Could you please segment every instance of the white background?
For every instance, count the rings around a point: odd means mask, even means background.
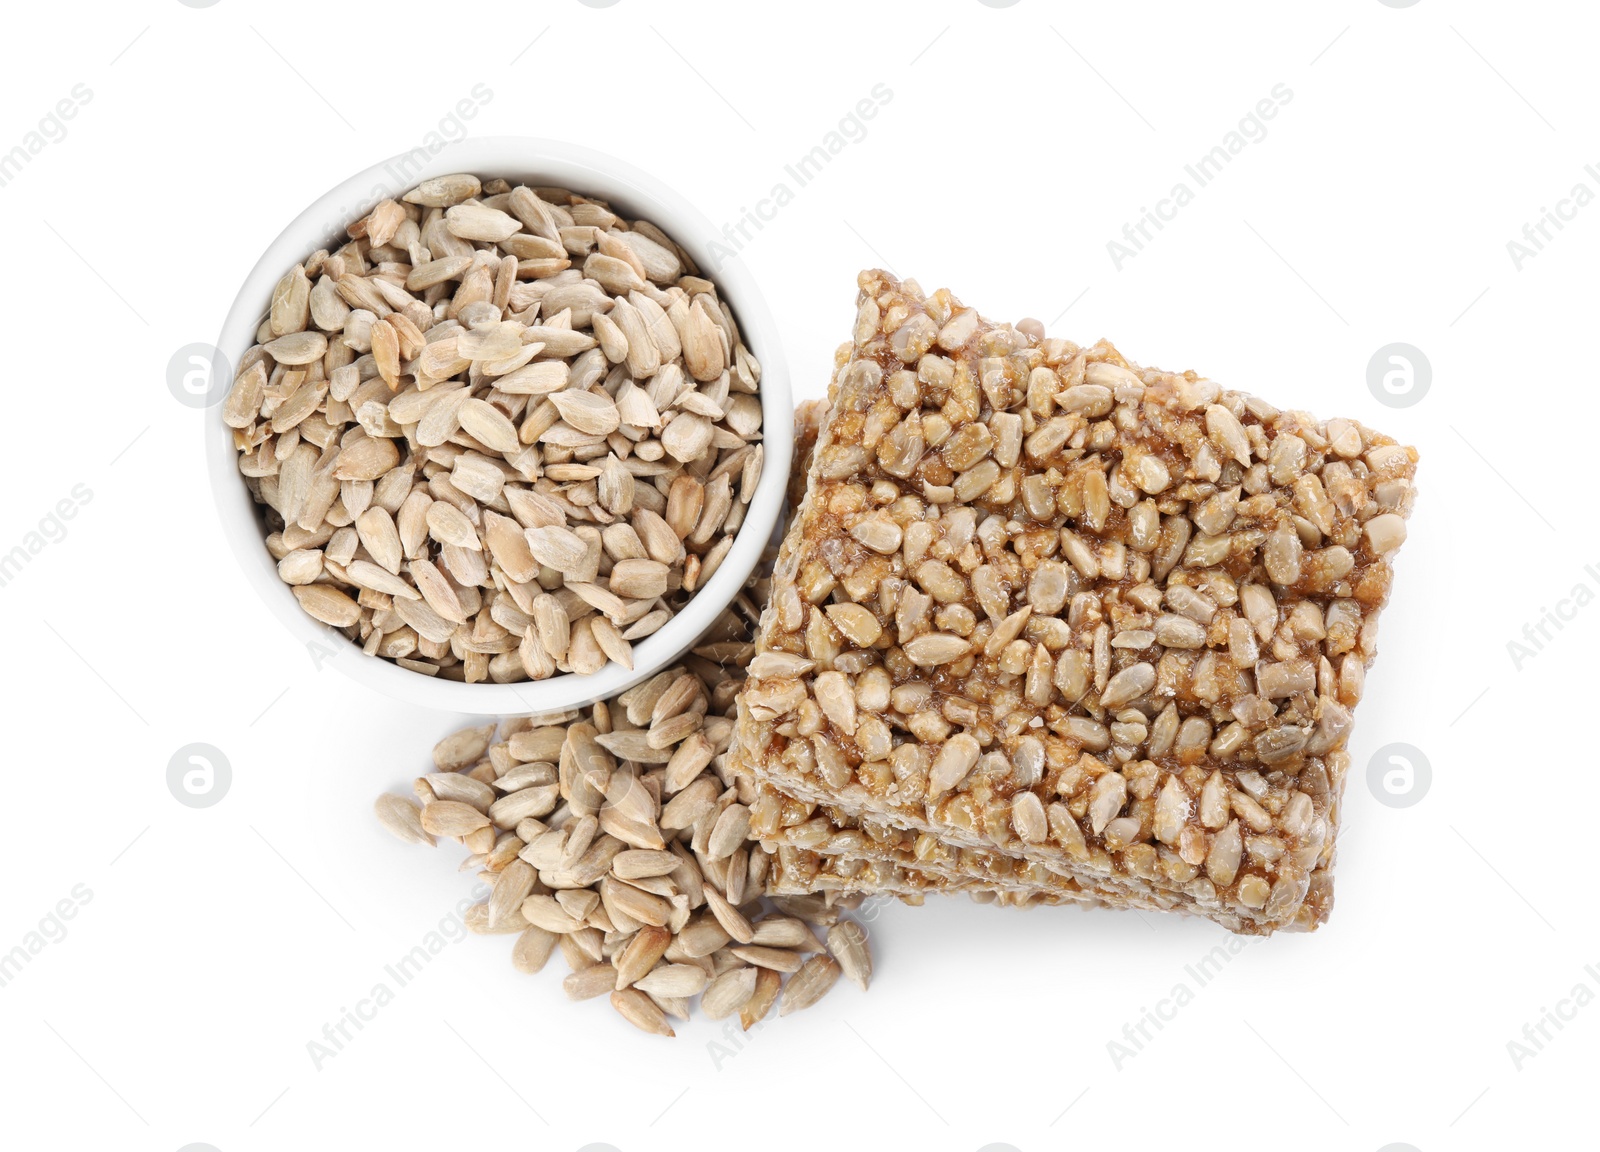
[[[543,1148],[687,1148],[734,1141],[770,1149],[894,1139],[933,1149],[1088,1146],[1243,1147],[1256,1129],[1305,1149],[1526,1147],[1589,1114],[1600,1010],[1589,1004],[1518,1068],[1506,1046],[1600,965],[1594,898],[1595,763],[1575,732],[1592,719],[1594,608],[1586,607],[1518,671],[1506,645],[1581,582],[1600,590],[1592,517],[1597,208],[1586,208],[1518,271],[1505,245],[1600,162],[1588,6],[1416,3],[1070,6],[1042,1],[758,4],[389,3],[135,1],[17,8],[7,18],[0,152],[81,83],[93,97],[0,193],[6,222],[3,553],[80,484],[93,498],[0,594],[9,644],[0,953],[20,944],[77,884],[93,895],[0,993],[0,1143],[17,1148],[405,1148],[447,1141]],[[455,852],[401,846],[370,817],[375,792],[404,787],[459,718],[402,708],[313,663],[255,599],[222,545],[201,459],[202,413],[169,394],[165,368],[176,348],[215,337],[239,281],[282,224],[344,176],[420,142],[477,83],[493,91],[471,133],[547,135],[598,147],[653,171],[719,221],[736,221],[880,82],[893,99],[743,250],[779,321],[798,396],[821,394],[834,346],[849,335],[857,270],[880,263],[1004,319],[1032,315],[1074,340],[1110,337],[1136,361],[1199,371],[1287,406],[1358,418],[1421,448],[1420,498],[1356,729],[1333,919],[1320,932],[1250,944],[1119,1069],[1107,1048],[1227,936],[1207,922],[1126,914],[998,910],[955,901],[885,909],[871,926],[878,976],[867,996],[844,983],[812,1011],[771,1022],[728,1059],[719,1026],[697,1021],[669,1042],[635,1033],[602,1002],[566,1003],[558,958],[537,978],[512,971],[509,936],[454,943],[318,1071],[306,1048],[469,892]],[[1239,156],[1119,272],[1105,247],[1281,82],[1293,98]],[[191,741],[221,748],[234,777],[220,804],[193,811],[167,792],[167,761]],[[1393,741],[1417,747],[1432,765],[1432,789],[1409,809],[1382,805],[1365,779],[1372,753]],[[1395,340],[1423,350],[1434,382],[1416,406],[1390,409],[1367,389],[1368,359]]]

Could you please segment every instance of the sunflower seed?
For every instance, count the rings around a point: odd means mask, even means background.
[[[437,801],[424,805],[420,818],[423,829],[435,835],[463,837],[488,826],[489,818],[472,806],[456,801]]]
[[[731,953],[748,964],[787,973],[795,972],[801,967],[803,960],[802,954],[785,949],[752,945],[730,948]]]
[[[658,967],[633,983],[635,987],[655,997],[690,997],[701,993],[709,984],[709,976],[703,968],[692,964],[671,964]]]
[[[803,952],[818,952],[822,950],[822,946],[809,926],[802,920],[796,917],[778,916],[765,918],[753,924],[752,944],[757,945],[793,949]]]
[[[840,964],[831,957],[824,955],[816,955],[809,958],[789,980],[784,989],[779,1004],[779,1015],[783,1016],[812,1006],[826,994],[837,981],[842,972]]]
[[[782,977],[777,971],[763,968],[758,970],[753,994],[739,1010],[742,1029],[747,1032],[753,1025],[766,1017],[777,999],[780,992]]]
[[[755,994],[757,969],[750,967],[740,967],[723,973],[710,982],[702,997],[701,1004],[702,1011],[710,1020],[720,1020],[739,1010]]]
[[[513,963],[517,970],[525,974],[533,974],[542,971],[561,936],[535,925],[529,925],[514,944],[512,955]]]
[[[434,838],[422,825],[420,808],[408,799],[390,794],[382,794],[374,805],[380,822],[396,837],[406,842],[434,845]]]
[[[616,988],[621,989],[633,984],[651,970],[666,951],[673,938],[672,934],[663,927],[647,925],[636,932],[613,961],[616,968]]]
[[[828,949],[838,963],[843,974],[865,992],[868,987],[872,972],[872,961],[865,930],[856,922],[845,920],[829,929],[827,941]]]
[[[627,1021],[646,1033],[670,1037],[675,1036],[675,1032],[668,1023],[665,1014],[645,993],[634,988],[611,992],[610,1000],[613,1006]]]
[[[564,978],[563,987],[569,999],[575,1001],[582,1001],[613,993],[615,986],[616,976],[612,965],[608,963],[597,963],[574,972]]]

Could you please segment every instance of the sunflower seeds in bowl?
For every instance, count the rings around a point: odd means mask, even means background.
[[[484,714],[568,707],[611,696],[671,664],[727,605],[759,557],[781,507],[792,445],[765,443],[764,428],[792,413],[773,321],[742,265],[718,261],[705,218],[646,174],[575,146],[506,138],[468,140],[427,166],[376,167],[335,188],[299,217],[258,263],[230,315],[221,347],[237,366],[212,437],[212,476],[229,541],[255,586],[321,665],[349,642],[374,659],[337,659],[335,666],[387,693],[416,703]],[[363,209],[334,207],[366,192]],[[329,221],[355,219],[330,239]]]

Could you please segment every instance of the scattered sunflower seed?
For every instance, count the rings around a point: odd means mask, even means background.
[[[384,795],[375,806],[380,823],[403,841],[433,844],[436,837],[456,839],[473,851],[466,868],[488,881],[490,897],[468,910],[468,927],[477,934],[517,934],[511,955],[518,972],[538,973],[558,949],[568,965],[562,988],[573,1001],[608,997],[621,1017],[648,1034],[673,1036],[670,1019],[686,1020],[698,995],[701,1014],[716,1021],[735,1015],[748,1030],[781,1001],[782,1014],[816,1002],[842,970],[865,987],[865,932],[838,914],[851,897],[833,894],[768,902],[764,893],[778,872],[765,847],[751,834],[751,806],[759,800],[753,785],[727,782],[737,691],[745,675],[739,663],[692,657],[612,700],[553,716],[515,719],[456,731],[434,747],[431,768],[412,785],[419,804],[400,795]],[[767,596],[768,577],[760,573],[711,626],[705,643],[748,644]],[[860,957],[840,944],[846,924],[858,933]],[[812,924],[829,926],[828,958]],[[524,628],[532,630],[540,609],[531,604]],[[811,810],[790,799],[800,819]]]

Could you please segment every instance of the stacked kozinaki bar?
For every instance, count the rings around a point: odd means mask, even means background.
[[[1088,348],[983,319],[949,295],[864,272],[853,343],[842,350],[799,506],[785,540],[738,712],[735,769],[755,779],[751,829],[773,852],[776,891],[887,892],[913,899],[928,891],[962,891],[1006,903],[1067,903],[1187,911],[1246,934],[1315,927],[1327,917],[1349,732],[1414,497],[1415,451],[1350,420],[1319,421],[1186,374],[1134,367],[1106,342]]]

